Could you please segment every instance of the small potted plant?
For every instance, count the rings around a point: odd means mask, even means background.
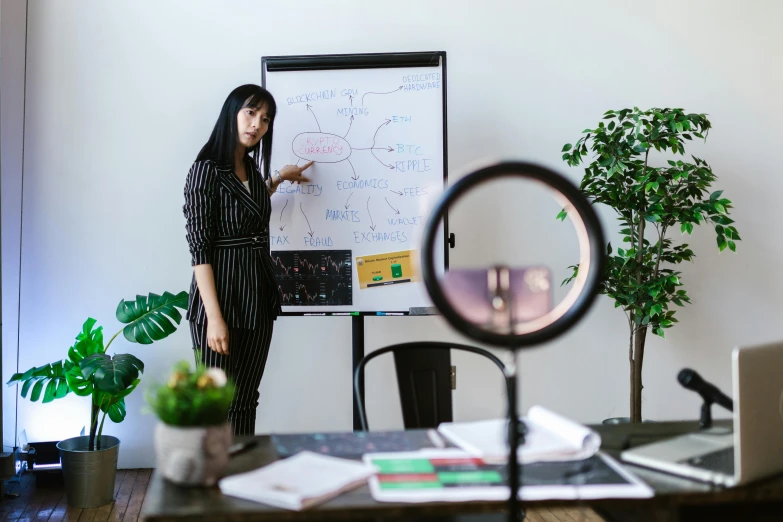
[[[91,397],[90,431],[88,435],[61,440],[57,445],[60,452],[67,500],[70,505],[83,508],[97,507],[113,501],[117,462],[120,440],[116,437],[102,434],[106,416],[116,423],[122,422],[126,415],[125,398],[138,386],[144,367],[143,362],[131,354],[108,355],[108,348],[121,332],[129,342],[148,344],[165,338],[175,331],[182,317],[177,308],[187,309],[188,293],[183,291],[176,295],[166,292],[161,295],[137,296],[135,301],[121,300],[116,311],[116,318],[125,325],[104,345],[103,327],[95,327],[96,319],[87,319],[65,359],[13,375],[7,385],[22,384],[21,395],[34,402],[41,399],[44,404],[64,397],[72,392],[78,396]]]
[[[212,486],[225,475],[229,458],[229,448],[232,438],[228,415],[234,392],[234,386],[220,368],[206,368],[196,355],[195,370],[185,361],[177,364],[167,382],[150,388],[148,392],[147,402],[159,421],[155,433],[155,445],[158,471],[168,480],[177,484],[189,486]]]

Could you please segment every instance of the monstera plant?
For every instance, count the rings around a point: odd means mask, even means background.
[[[8,380],[8,385],[22,384],[21,395],[35,402],[40,399],[46,403],[65,397],[72,392],[78,396],[91,397],[91,411],[89,441],[89,450],[100,449],[99,445],[106,416],[116,423],[122,422],[127,414],[124,399],[138,386],[144,363],[132,354],[109,354],[108,349],[121,332],[129,342],[147,344],[164,339],[175,331],[182,318],[177,308],[186,309],[188,301],[188,293],[184,291],[175,295],[168,292],[158,295],[151,293],[147,296],[139,296],[133,301],[121,300],[116,311],[117,320],[125,325],[104,345],[103,326],[96,327],[96,320],[90,317],[86,320],[74,343],[68,350],[68,358],[15,374]]]

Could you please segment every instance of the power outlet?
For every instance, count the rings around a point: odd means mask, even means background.
[[[457,385],[456,382],[456,366],[451,365],[451,371],[450,369],[451,384],[451,390],[455,390]]]

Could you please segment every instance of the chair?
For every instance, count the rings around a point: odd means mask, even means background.
[[[375,351],[363,357],[357,365],[354,375],[354,390],[362,431],[368,431],[366,412],[363,399],[363,378],[366,365],[372,360],[391,351],[394,357],[403,416],[404,429],[436,428],[440,422],[453,422],[453,415],[451,395],[451,367],[450,350],[461,350],[483,356],[492,361],[499,369],[506,385],[505,366],[499,358],[487,350],[462,344],[442,342],[410,342],[388,346]],[[426,518],[427,522],[505,522],[507,515],[500,513],[484,514],[460,515],[446,517]],[[424,519],[414,519],[407,522],[423,522]]]
[[[362,431],[368,431],[363,392],[364,367],[373,359],[390,352],[394,355],[403,419],[404,429],[436,428],[440,423],[453,421],[453,415],[451,393],[451,373],[450,350],[461,350],[483,356],[492,361],[500,370],[505,382],[505,366],[499,358],[487,350],[462,344],[443,342],[410,342],[388,346],[375,351],[363,357],[357,366],[354,375],[354,390]]]

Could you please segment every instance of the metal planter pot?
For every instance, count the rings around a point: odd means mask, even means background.
[[[114,499],[114,490],[120,441],[116,437],[104,435],[100,437],[100,446],[96,440],[96,447],[101,448],[93,451],[89,450],[89,436],[82,436],[63,440],[57,444],[60,454],[67,500],[69,505],[81,508],[91,508],[111,503]]]

